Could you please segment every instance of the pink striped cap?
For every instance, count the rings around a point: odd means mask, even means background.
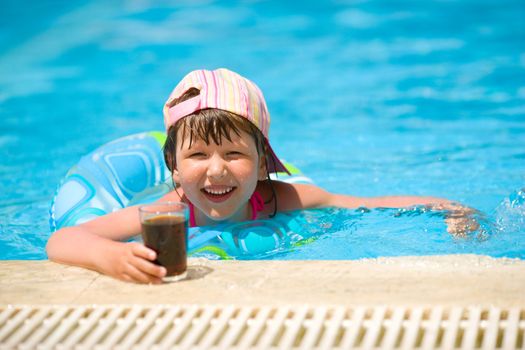
[[[164,122],[166,130],[179,120],[201,110],[210,108],[221,109],[236,114],[249,120],[261,131],[265,138],[272,160],[268,166],[268,172],[289,172],[276,155],[270,145],[269,136],[270,116],[261,90],[251,81],[227,69],[222,68],[213,71],[205,70],[195,70],[186,75],[171,93],[164,107]],[[170,108],[169,105],[172,100],[181,96],[192,87],[201,91],[199,95],[182,102]]]

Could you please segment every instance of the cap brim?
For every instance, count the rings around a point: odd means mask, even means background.
[[[268,142],[266,142],[270,155],[269,164],[267,164],[269,173],[276,173],[283,172],[289,174],[287,175],[291,175],[290,171],[286,168],[286,166],[282,163],[273,150],[271,146]]]

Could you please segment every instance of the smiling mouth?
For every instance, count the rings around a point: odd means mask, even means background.
[[[236,188],[236,187],[225,186],[222,186],[218,187],[206,187],[201,189],[201,191],[210,201],[215,202],[222,202],[228,199],[232,194]]]

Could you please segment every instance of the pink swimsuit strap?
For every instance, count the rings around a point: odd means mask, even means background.
[[[255,220],[257,217],[257,213],[263,210],[264,210],[264,201],[261,196],[256,190],[252,195],[249,200],[251,206],[252,212],[251,220]],[[189,218],[189,223],[190,227],[196,227],[195,212],[194,206],[189,200],[188,202],[189,209],[190,213]]]

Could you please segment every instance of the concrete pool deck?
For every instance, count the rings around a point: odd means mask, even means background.
[[[211,261],[203,259],[190,259],[188,279],[179,282],[160,285],[141,285],[123,282],[81,268],[66,266],[47,261],[0,261],[0,304],[6,305],[19,304],[41,305],[62,304],[226,304],[240,305],[333,305],[352,306],[367,305],[442,306],[446,307],[480,305],[508,308],[512,307],[525,308],[525,261],[517,259],[495,259],[490,257],[473,255],[451,255],[444,256],[406,257],[367,259],[355,261]]]

